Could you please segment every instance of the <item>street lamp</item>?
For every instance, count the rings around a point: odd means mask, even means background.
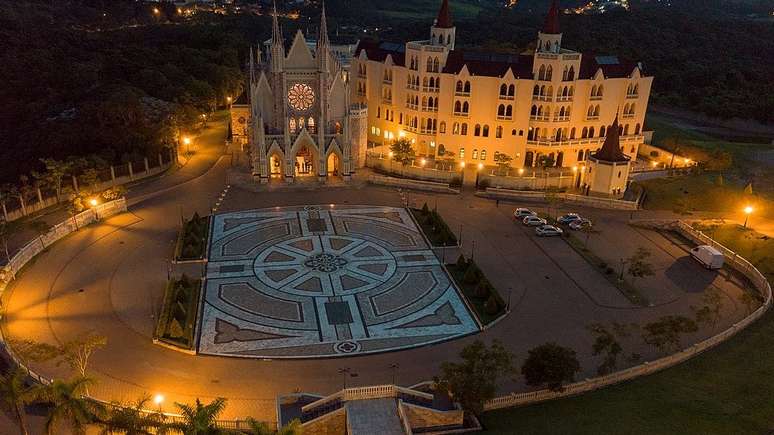
[[[92,198],[89,202],[92,207],[96,207],[98,204],[98,200],[96,198]]]
[[[190,155],[190,149],[191,139],[187,136],[182,139],[184,145],[186,145],[186,153]]]
[[[754,210],[752,206],[749,205],[744,208],[745,218],[744,224],[743,227],[746,228],[747,228],[748,220],[750,215]]]
[[[426,159],[424,158],[423,157],[420,161],[420,165],[423,167],[424,167],[426,163]]]

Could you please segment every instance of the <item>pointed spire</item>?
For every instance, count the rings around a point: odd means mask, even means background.
[[[453,27],[449,4],[448,0],[443,0],[436,19],[435,27],[440,28],[449,28]]]
[[[272,25],[272,44],[278,44],[276,43],[282,44],[282,36],[279,25],[277,11],[276,2],[275,0],[273,4]]]
[[[255,83],[255,68],[253,51],[253,47],[251,44],[250,48],[249,65],[249,70],[250,83],[251,85]]]
[[[542,33],[547,34],[559,34],[561,33],[559,25],[559,9],[557,4],[557,0],[552,0],[551,6],[546,17]]]
[[[620,149],[619,134],[618,114],[617,112],[614,121],[608,128],[604,142],[601,149],[591,156],[599,160],[610,162],[625,162],[630,160]]]
[[[327,30],[327,23],[325,9],[325,4],[323,0],[322,7],[320,23],[318,38],[318,45],[317,43],[318,48],[322,46],[329,47],[329,40]]]

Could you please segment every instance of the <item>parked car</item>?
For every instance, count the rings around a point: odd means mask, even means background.
[[[524,217],[522,221],[524,225],[531,226],[541,226],[546,224],[547,222],[546,220],[534,215],[532,215]]]
[[[558,222],[564,224],[568,224],[576,220],[582,219],[581,218],[581,216],[576,213],[568,213],[556,219]]]
[[[529,216],[535,216],[538,214],[533,211],[527,208],[517,208],[514,212],[513,214],[516,219],[523,220],[524,217]]]
[[[535,229],[536,236],[560,236],[563,232],[563,230],[555,226],[551,225],[541,225]]]
[[[724,255],[717,249],[709,245],[701,245],[694,248],[690,251],[692,257],[702,264],[706,268],[712,270],[723,268],[724,259]]]
[[[580,230],[585,227],[591,227],[592,223],[589,219],[585,218],[580,218],[582,219],[576,219],[569,223],[569,227],[574,230]]]

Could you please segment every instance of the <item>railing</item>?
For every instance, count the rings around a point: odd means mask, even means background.
[[[599,118],[599,116],[588,116],[587,115],[586,120],[598,120]]]
[[[506,95],[500,94],[499,97],[500,100],[514,100],[515,98],[514,96],[510,95]]]
[[[497,115],[497,120],[512,120],[512,116]]]
[[[573,96],[557,96],[556,99],[557,102],[569,102],[573,101]]]
[[[555,122],[564,122],[569,121],[570,117],[568,116],[556,116],[554,119]]]
[[[637,94],[627,94],[626,97],[628,99],[635,99],[639,97],[639,95]]]
[[[677,230],[689,239],[698,244],[707,244],[715,247],[724,254],[727,264],[745,275],[752,283],[764,299],[763,304],[756,310],[748,316],[720,333],[697,343],[677,353],[668,356],[608,375],[589,379],[565,386],[562,391],[556,392],[545,389],[541,390],[504,396],[485,402],[484,410],[490,410],[529,404],[577,394],[594,390],[656,372],[683,362],[722,343],[760,318],[772,306],[772,295],[771,286],[762,273],[745,259],[701,232],[682,221],[672,222],[646,221],[640,221],[640,225],[652,226]]]
[[[530,118],[531,121],[550,121],[550,117],[549,116],[537,115],[531,115]]]
[[[459,91],[455,91],[455,96],[468,97],[472,94],[469,92]]]
[[[469,112],[453,112],[453,115],[459,117],[467,117],[469,116]]]
[[[622,115],[622,119],[630,119],[635,117],[635,115],[634,113],[630,113],[628,114],[624,114]]]
[[[406,88],[410,90],[419,90],[419,85],[407,84]]]
[[[534,95],[533,93],[533,99],[534,101],[538,101],[551,102],[553,98],[551,97],[553,96],[545,95]]]
[[[602,100],[603,97],[600,95],[596,95],[594,96],[590,96],[589,100],[591,101],[595,101]]]
[[[558,59],[558,55],[556,54],[552,54],[548,53],[539,52],[538,51],[537,56],[539,59],[550,59],[548,60],[554,59]]]
[[[423,87],[422,90],[424,92],[431,92],[436,93],[440,91],[440,88],[438,87]]]

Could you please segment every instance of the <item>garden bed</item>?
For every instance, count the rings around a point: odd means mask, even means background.
[[[163,302],[153,338],[165,343],[191,350],[194,346],[195,341],[194,334],[200,294],[201,281],[199,279],[193,280],[184,275],[179,280],[169,280],[166,287]]]
[[[506,313],[507,306],[505,302],[480,269],[473,260],[466,260],[461,255],[457,262],[446,265],[447,270],[463,293],[482,325],[487,325],[493,322]]]
[[[445,246],[457,246],[457,238],[436,210],[429,210],[425,202],[421,210],[413,208],[409,209],[425,235],[434,247]]]
[[[209,217],[201,217],[195,212],[191,219],[184,222],[182,229],[178,237],[175,252],[175,261],[184,261],[201,260],[205,258],[207,245],[207,240],[209,228]]]

